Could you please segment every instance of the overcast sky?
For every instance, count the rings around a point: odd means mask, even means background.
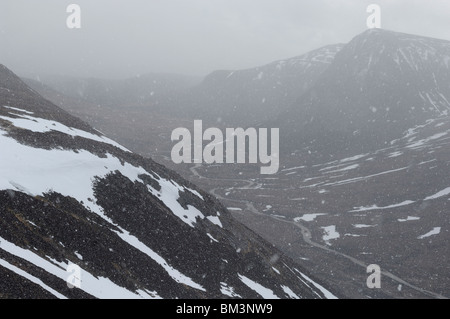
[[[9,0],[0,0],[0,62],[22,76],[31,76],[48,73],[95,77],[125,77],[152,72],[161,72],[202,75],[218,69],[238,69],[247,68],[298,55],[327,44],[348,42],[356,35],[366,30],[367,6],[372,3],[381,5],[381,28],[402,32],[428,36],[450,40],[450,1],[445,0],[209,0]],[[66,25],[66,8],[71,2],[81,6],[81,29],[68,29]]]

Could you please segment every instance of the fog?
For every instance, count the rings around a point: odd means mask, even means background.
[[[36,77],[42,74],[60,74],[91,77],[122,78],[152,72],[176,73],[202,76],[216,69],[238,69],[247,68],[298,55],[327,44],[344,43],[365,30],[367,16],[366,7],[373,2],[381,6],[381,26],[386,29],[450,40],[450,2],[443,0],[400,0],[394,1],[382,0],[316,0],[312,1],[294,0],[79,0],[64,1],[44,0],[37,1],[22,0],[0,0],[0,62],[21,76]],[[66,9],[71,2],[81,6],[81,29],[69,29],[66,25],[67,14]]]

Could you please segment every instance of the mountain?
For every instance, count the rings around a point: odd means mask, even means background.
[[[449,229],[450,183],[450,117],[438,117],[406,130],[403,134],[383,148],[364,153],[351,153],[328,162],[314,161],[302,161],[297,154],[284,158],[278,175],[263,176],[249,165],[195,165],[183,174],[196,184],[208,190],[231,211],[234,217],[252,229],[331,286],[342,291],[350,298],[448,298],[450,294],[450,283],[448,262],[450,233]],[[377,264],[381,270],[381,289],[370,289],[366,287],[367,274],[366,267],[371,264]]]
[[[88,123],[94,127],[101,127],[106,118],[108,118],[107,113],[112,112],[116,109],[99,104],[90,103],[81,97],[67,95],[37,80],[26,78],[22,78],[23,82],[46,99],[53,102],[54,104],[80,119]]]
[[[330,286],[351,298],[440,298],[450,296],[448,275],[449,203],[449,148],[450,120],[448,106],[449,42],[383,30],[370,30],[357,36],[337,52],[311,80],[298,81],[309,84],[290,91],[292,100],[277,108],[278,115],[262,123],[261,127],[280,127],[281,168],[276,175],[262,176],[255,165],[224,164],[220,165],[175,165],[168,156],[171,146],[170,133],[174,127],[192,127],[192,116],[195,105],[198,118],[217,122],[218,114],[225,120],[215,125],[251,125],[269,116],[273,109],[261,110],[265,75],[273,73],[264,70],[261,80],[251,80],[261,73],[256,68],[244,82],[234,75],[248,72],[248,70],[237,71],[227,78],[231,71],[215,71],[199,86],[190,90],[191,97],[179,98],[177,112],[173,112],[173,119],[156,117],[154,112],[146,113],[141,109],[119,115],[106,109],[89,119],[90,123],[107,118],[110,122],[98,122],[101,129],[141,154],[151,154],[154,159],[176,170],[184,177],[212,194],[228,207],[233,217],[247,226]],[[366,265],[377,263],[382,269],[382,289],[366,288]],[[242,100],[251,95],[259,103],[241,102],[238,122],[233,122],[232,112],[226,106],[234,95]],[[262,112],[244,113],[248,104]],[[255,87],[247,90],[239,90],[246,83],[253,83]],[[224,109],[215,108],[213,101],[223,101]],[[227,95],[220,93],[228,87]]]
[[[331,298],[336,297],[308,272],[250,230],[233,219],[229,212],[213,197],[165,167],[131,152],[83,122],[44,99],[4,66],[0,66],[0,197],[0,297],[7,298],[260,298]],[[74,283],[74,276],[82,281],[79,288],[68,288],[67,281]]]
[[[146,156],[155,156],[155,151],[160,148],[161,143],[166,143],[165,137],[175,128],[190,125],[190,121],[178,118],[178,114],[168,107],[169,101],[177,99],[178,94],[170,95],[161,94],[155,95],[155,101],[148,101],[149,105],[109,104],[98,104],[96,99],[92,99],[84,97],[72,96],[73,92],[63,93],[48,85],[43,83],[44,79],[37,80],[26,78],[21,78],[25,83],[43,97],[71,114],[97,128],[106,135],[126,146],[131,150],[139,150],[139,154]],[[111,95],[116,95],[120,93],[116,92]],[[68,90],[70,86],[64,85]]]
[[[56,76],[41,76],[38,81],[30,79],[23,79],[26,83],[58,105],[69,105],[73,108],[80,103],[69,99],[76,99],[86,104],[125,109],[139,107],[141,112],[148,112],[169,115],[176,114],[179,118],[199,119],[222,126],[250,126],[270,120],[296,101],[330,65],[335,55],[344,46],[341,44],[326,46],[299,56],[273,62],[263,66],[244,70],[215,71],[206,76],[203,80],[193,77],[165,74],[153,74],[122,80],[87,79]],[[50,88],[59,93],[51,95]]]
[[[306,148],[315,152],[325,154],[336,152],[362,152],[382,146],[399,136],[407,129],[419,124],[430,118],[450,115],[450,42],[441,40],[377,29],[371,29],[355,37],[338,53],[332,63],[308,91],[286,110],[281,113],[277,119],[269,124],[282,128],[283,139],[287,150]]]
[[[254,125],[271,119],[292,103],[305,92],[328,67],[343,45],[329,45],[296,57],[277,61],[259,67],[243,70],[223,71],[215,71],[205,77],[201,84],[190,89],[183,100],[180,111],[185,117],[198,118],[230,127]]]

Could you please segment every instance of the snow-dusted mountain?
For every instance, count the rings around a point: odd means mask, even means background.
[[[193,77],[159,74],[153,74],[122,80],[88,79],[51,76],[41,76],[39,80],[23,79],[26,83],[58,105],[72,106],[80,103],[125,109],[136,106],[141,107],[142,112],[148,112],[175,115],[181,118],[199,119],[219,125],[237,126],[241,125],[246,126],[253,125],[270,120],[296,101],[316,80],[329,66],[343,45],[337,44],[326,46],[299,56],[273,62],[263,66],[242,70],[223,70],[213,71],[200,82],[197,78]],[[52,92],[50,88],[59,93]]]
[[[215,71],[208,75],[199,86],[192,88],[180,106],[184,108],[180,111],[190,117],[201,118],[233,127],[238,125],[249,126],[272,119],[304,93],[329,66],[343,45],[338,44],[324,47],[293,58],[276,61],[263,66],[243,70]]]
[[[143,154],[154,154],[155,158],[203,188],[208,190],[229,208],[235,217],[311,271],[324,282],[354,298],[374,298],[448,297],[448,249],[449,161],[450,42],[382,30],[370,30],[357,36],[349,43],[328,51],[327,58],[308,68],[311,73],[302,73],[310,60],[320,59],[320,53],[273,63],[250,70],[214,72],[188,94],[177,95],[164,108],[174,111],[171,118],[156,117],[154,112],[140,108],[125,112],[117,108],[112,112],[86,104],[82,110],[56,98],[54,102],[104,130],[127,146]],[[167,157],[173,144],[170,140],[170,133],[175,126],[191,127],[193,114],[198,118],[229,126],[252,126],[263,120],[262,127],[280,127],[282,155],[279,174],[270,177],[262,176],[249,165],[176,165]],[[365,265],[378,263],[383,271],[382,290],[365,288],[367,276]]]
[[[138,156],[78,119],[70,115],[36,93],[4,66],[0,66],[0,208],[0,296],[8,298],[87,298],[91,297],[110,298],[331,298],[335,296],[308,273],[270,244],[233,219],[228,211],[208,193],[202,191],[173,172],[149,159]],[[71,278],[74,264],[80,267],[80,288],[69,288],[66,281]]]
[[[325,153],[372,150],[399,136],[408,128],[424,123],[427,119],[450,115],[450,42],[378,29],[373,29],[358,35],[341,50],[327,69],[307,92],[300,97],[289,109],[284,111],[272,125],[283,127],[285,146],[288,150],[306,146],[318,152]]]

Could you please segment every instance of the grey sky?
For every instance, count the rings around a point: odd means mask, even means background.
[[[347,42],[366,29],[366,7],[372,3],[379,4],[382,9],[382,28],[450,40],[450,1],[446,0],[70,0],[0,0],[0,62],[19,74],[26,76],[51,73],[98,77],[124,77],[151,72],[164,72],[203,75],[217,69],[238,69],[251,67],[298,55],[327,44]],[[81,6],[82,28],[75,30],[66,28],[66,7],[73,2]]]

